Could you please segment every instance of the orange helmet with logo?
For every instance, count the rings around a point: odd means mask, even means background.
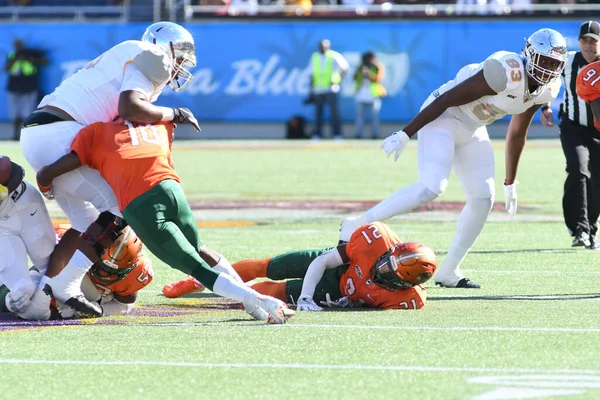
[[[394,291],[400,289],[407,289],[419,284],[424,283],[434,275],[437,267],[437,259],[433,250],[427,246],[414,242],[408,242],[394,245],[378,259],[371,270],[371,278],[375,284],[389,290]]]
[[[143,252],[143,246],[141,241],[128,225],[117,239],[105,252],[99,261],[97,261],[89,271],[102,285],[108,285],[122,279],[132,270],[138,266],[140,262],[145,262],[146,258]]]

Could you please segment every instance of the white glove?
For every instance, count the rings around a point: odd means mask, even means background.
[[[13,291],[9,292],[6,298],[6,305],[9,310],[15,313],[22,313],[26,311],[29,307],[31,303],[31,293],[27,293],[23,291]]]
[[[307,296],[301,296],[298,300],[297,306],[297,310],[300,311],[321,311],[324,309],[323,308],[317,305],[311,297]]]
[[[517,211],[517,195],[516,186],[518,183],[518,181],[514,181],[514,183],[510,185],[504,185],[505,203],[505,207],[507,211],[511,216],[515,216]]]
[[[344,308],[349,307],[352,305],[352,301],[346,296],[334,301],[332,301],[329,293],[327,293],[326,296],[326,301],[321,301],[320,304],[321,304],[328,307],[333,307]]]
[[[397,161],[401,152],[402,152],[408,143],[410,139],[404,131],[401,130],[384,139],[380,147],[386,152],[386,156],[389,158],[390,155],[395,152],[394,161]]]

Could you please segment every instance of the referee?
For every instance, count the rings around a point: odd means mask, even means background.
[[[564,191],[562,203],[565,223],[573,239],[571,246],[575,247],[584,246],[589,249],[600,249],[596,237],[598,229],[598,218],[600,214],[600,132],[594,127],[593,116],[590,106],[577,96],[576,89],[576,78],[579,71],[588,64],[600,59],[600,24],[595,21],[587,21],[581,25],[578,39],[580,51],[569,51],[568,60],[562,75],[565,91],[559,114],[560,122],[560,139],[565,156],[567,177],[564,186]],[[542,107],[542,123],[547,126],[552,126],[552,114],[548,104]]]

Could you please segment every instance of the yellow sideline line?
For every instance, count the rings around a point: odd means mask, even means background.
[[[200,228],[219,227],[232,227],[253,226],[257,224],[252,221],[197,221],[196,225]],[[60,218],[52,218],[52,222],[55,224],[67,224],[69,223],[68,219]]]

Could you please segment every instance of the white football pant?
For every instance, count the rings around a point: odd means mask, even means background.
[[[33,295],[37,284],[31,280],[27,255],[35,267],[43,274],[46,270],[49,258],[56,244],[56,235],[43,198],[33,185],[25,182],[18,189],[11,193],[8,199],[0,203],[0,285],[4,284],[13,292],[24,291]]]
[[[55,199],[60,207],[67,216],[73,228],[81,232],[85,231],[90,224],[95,221],[101,211],[109,211],[116,215],[121,216],[116,198],[112,189],[97,170],[84,166],[60,176],[53,181],[53,190]],[[44,125],[25,128],[21,129],[21,147],[24,157],[36,172],[70,152],[70,146],[75,136],[84,126],[76,122],[70,121],[68,122],[57,122]]]
[[[466,196],[466,204],[459,216],[457,230],[448,253],[436,274],[436,282],[454,285],[463,277],[459,269],[460,264],[480,234],[493,204],[495,192],[494,179],[495,170],[493,149],[485,126],[475,129],[465,125],[446,112],[436,120],[422,128],[418,134],[418,160],[419,182],[402,188],[355,220],[349,222],[354,230],[364,224],[376,221],[382,221],[398,214],[409,212],[422,204],[433,200],[443,193],[447,186],[450,173],[453,168]]]

